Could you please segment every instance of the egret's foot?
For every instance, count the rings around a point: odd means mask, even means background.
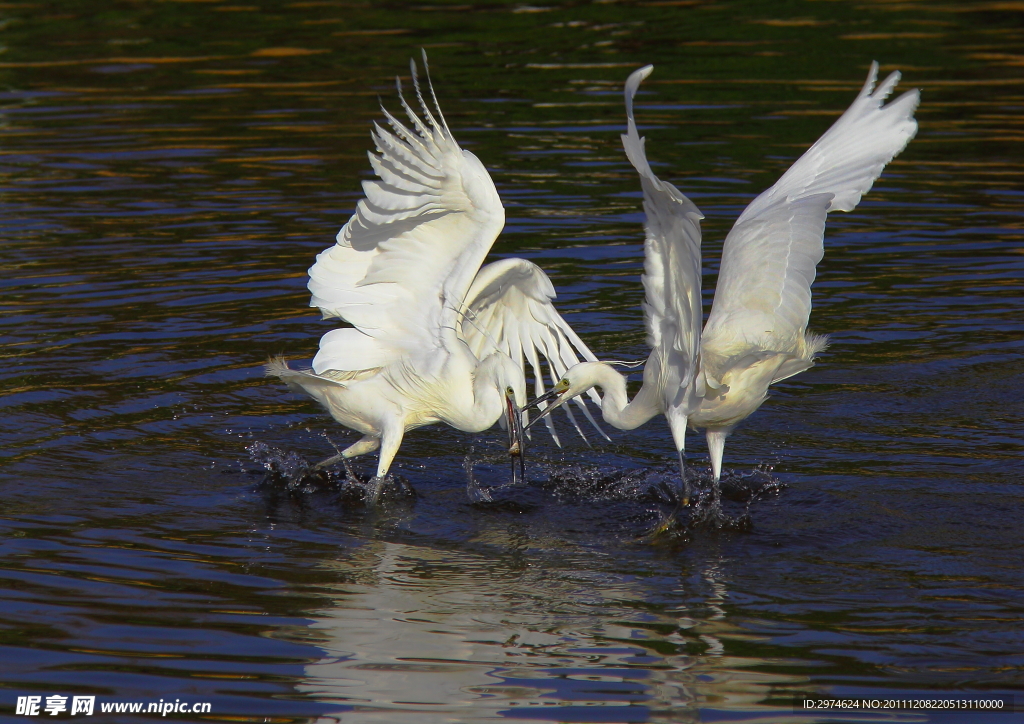
[[[399,475],[388,474],[384,476],[375,476],[364,484],[365,495],[364,500],[366,506],[372,508],[376,507],[386,498],[416,498],[416,493],[407,479]]]
[[[650,544],[663,545],[667,544],[671,545],[690,541],[690,531],[689,526],[682,515],[683,508],[678,505],[671,513],[661,519],[652,529],[642,536],[643,541]]]
[[[679,527],[678,508],[664,518],[650,531],[649,536],[653,539],[661,538],[668,534],[675,529]]]
[[[677,503],[672,512],[661,520],[648,534],[648,538],[652,541],[669,537],[678,537],[679,532],[688,526],[682,522],[684,509],[690,506],[691,500],[691,489],[688,481],[678,482],[674,492],[677,499]]]
[[[690,517],[690,527],[718,530],[726,526],[729,520],[723,511],[721,504],[721,498],[719,481],[713,479],[709,489],[699,490],[694,499]]]
[[[385,487],[391,481],[390,476],[375,476],[366,483],[366,493],[365,502],[368,507],[377,507]]]
[[[690,479],[691,473],[687,466],[684,454],[680,451],[679,455],[680,461],[680,473],[676,480],[675,493],[679,503],[675,514],[679,512],[679,508],[686,507],[690,505],[692,489]]]
[[[709,491],[697,489],[687,507],[681,499],[672,512],[660,520],[644,537],[645,542],[656,544],[670,544],[690,541],[695,533],[702,532],[732,531],[747,532],[753,529],[749,513],[745,512],[741,516],[734,518],[726,514],[722,507],[721,500],[715,489]],[[685,512],[688,508],[689,512],[688,517]]]

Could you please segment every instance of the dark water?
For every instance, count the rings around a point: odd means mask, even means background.
[[[40,2],[0,4],[0,221],[2,378],[0,428],[0,712],[14,722],[17,695],[97,695],[97,701],[210,701],[209,720],[362,722],[1021,721],[1024,715],[901,711],[820,715],[793,708],[801,698],[1024,698],[1024,482],[1024,180],[1024,21],[1019,2],[655,2],[430,5],[348,2]],[[661,420],[591,449],[574,440],[563,451],[535,436],[529,489],[507,491],[499,430],[472,436],[438,426],[408,435],[396,465],[419,495],[371,514],[325,485],[304,492],[266,481],[252,444],[316,460],[353,438],[313,405],[261,376],[268,355],[310,358],[328,324],[306,306],[305,271],[354,209],[378,98],[396,108],[391,78],[425,46],[442,103],[455,135],[491,169],[509,220],[492,256],[524,255],[544,267],[559,291],[559,309],[604,357],[643,358],[639,185],[620,148],[622,81],[635,66],[656,64],[636,111],[658,174],[677,183],[705,212],[706,289],[710,299],[720,242],[738,212],[830,124],[856,94],[871,59],[904,71],[903,88],[921,87],[920,133],[853,214],[832,216],[814,290],[813,330],[833,336],[818,366],[786,383],[728,441],[725,465],[736,476],[767,469],[784,488],[750,503],[751,531],[694,534],[689,541],[651,546],[642,536],[663,509],[652,487],[671,460],[670,434]],[[505,504],[469,506],[463,460],[472,448],[477,479]],[[703,439],[691,436],[690,460],[706,467]],[[96,715],[96,721],[153,721],[150,716]]]

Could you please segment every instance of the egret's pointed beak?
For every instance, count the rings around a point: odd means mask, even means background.
[[[526,478],[525,465],[525,440],[523,432],[522,415],[512,395],[506,394],[506,406],[507,426],[509,438],[509,453],[511,461],[513,481],[514,486],[519,483],[519,476],[525,482]],[[517,460],[518,462],[518,471],[519,475],[517,475]]]
[[[566,390],[560,390],[553,388],[546,393],[536,398],[521,409],[525,410],[551,402],[536,417],[529,422],[525,429],[529,429],[538,422],[563,404],[565,400],[563,396]]]

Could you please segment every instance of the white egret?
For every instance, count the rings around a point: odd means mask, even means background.
[[[464,431],[477,432],[491,427],[503,415],[510,434],[510,453],[522,464],[521,411],[526,400],[524,356],[533,366],[538,396],[544,392],[539,354],[547,359],[552,381],[577,362],[597,359],[552,306],[555,291],[544,271],[525,259],[505,259],[479,268],[504,224],[504,210],[490,176],[476,156],[458,146],[445,121],[430,85],[436,119],[420,94],[415,62],[410,65],[423,120],[398,93],[412,129],[383,109],[391,131],[375,123],[372,135],[378,153],[368,155],[378,179],[362,183],[365,195],[331,247],[319,254],[309,273],[310,306],[319,307],[325,318],[337,317],[353,325],[323,334],[310,370],[293,370],[281,359],[269,361],[266,371],[320,402],[338,422],[363,434],[362,438],[315,469],[380,449],[376,475],[369,485],[368,502],[376,503],[406,431],[440,421]]]
[[[876,88],[878,65],[873,62],[866,82],[851,106],[816,143],[770,188],[749,204],[726,237],[713,305],[702,334],[700,211],[682,193],[653,174],[633,119],[632,101],[640,82],[652,72],[652,65],[632,73],[624,87],[629,132],[621,137],[627,156],[641,176],[646,218],[644,306],[649,345],[653,348],[644,370],[643,385],[632,401],[627,401],[625,378],[606,364],[585,362],[571,368],[539,402],[555,401],[542,415],[572,397],[597,385],[604,393],[602,412],[606,422],[621,429],[633,429],[659,413],[666,415],[680,459],[684,501],[689,497],[685,479],[685,427],[705,428],[714,478],[715,505],[726,436],[765,401],[769,385],[809,369],[828,338],[807,332],[815,267],[823,255],[824,227],[828,211],[852,211],[885,167],[915,135],[918,126],[913,117],[920,93],[913,89],[887,105],[882,105],[901,77],[894,71]]]

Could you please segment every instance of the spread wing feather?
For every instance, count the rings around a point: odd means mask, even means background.
[[[547,275],[536,265],[526,259],[510,258],[489,264],[481,269],[467,295],[455,330],[479,360],[496,351],[504,352],[523,367],[527,360],[533,369],[535,392],[538,397],[545,392],[545,375],[555,384],[568,368],[583,360],[596,361],[596,357],[560,315],[553,305],[555,291]],[[605,435],[582,400],[577,397],[576,402],[585,416],[601,434]],[[548,415],[545,419],[556,444],[560,442]],[[566,406],[571,421],[582,437],[587,438]],[[592,389],[591,398],[600,406],[600,397]],[[541,358],[548,364],[545,372]]]
[[[390,129],[375,123],[372,135],[377,151],[368,155],[377,179],[363,182],[364,197],[338,235],[335,245],[322,252],[309,272],[310,306],[319,307],[325,318],[336,317],[351,323],[356,329],[337,330],[324,336],[312,366],[317,373],[330,369],[353,370],[385,364],[410,351],[422,352],[441,345],[442,330],[453,328],[460,308],[479,267],[504,224],[504,210],[488,172],[473,154],[460,148],[444,122],[434,97],[439,122],[424,102],[413,62],[412,73],[423,120],[400,95],[410,125],[406,125],[384,110]]]
[[[743,212],[725,240],[713,307],[703,333],[702,350],[705,365],[711,358],[726,359],[749,349],[773,350],[806,356],[812,347],[824,344],[822,339],[805,337],[811,306],[810,286],[823,253],[823,236],[826,214],[832,210],[850,211],[870,188],[886,164],[902,150],[915,134],[918,126],[912,115],[920,98],[917,90],[909,91],[887,105],[882,105],[899,80],[901,74],[894,72],[875,89],[878,65],[873,62],[867,80],[857,98],[836,123],[795,162],[776,184],[756,198]]]

